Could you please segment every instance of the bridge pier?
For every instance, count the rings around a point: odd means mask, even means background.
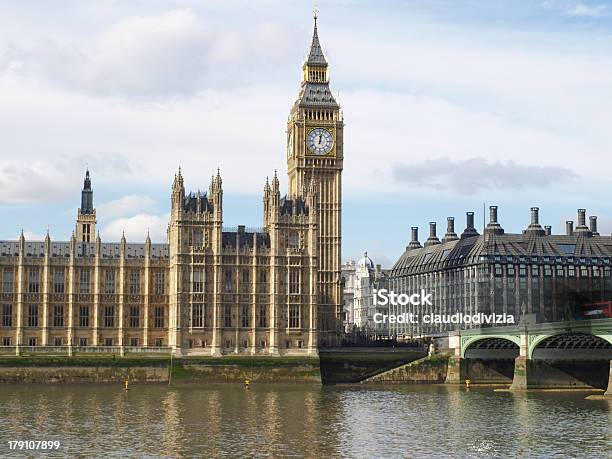
[[[513,379],[509,389],[512,390],[526,390],[529,386],[528,380],[529,356],[529,336],[525,327],[520,333],[519,356],[515,358],[514,371]]]
[[[610,368],[608,384],[607,389],[604,395],[607,397],[608,397],[612,398],[612,359],[610,362]]]
[[[461,338],[458,333],[449,336],[449,348],[453,349],[454,354],[449,357],[445,382],[447,384],[462,384],[465,380],[465,375],[464,360],[461,355]]]

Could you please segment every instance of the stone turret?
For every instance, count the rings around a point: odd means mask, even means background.
[[[93,192],[89,170],[87,168],[82,191],[81,201],[81,205],[78,209],[77,213],[76,230],[76,237],[79,242],[92,242],[96,231],[96,211],[93,205]]]

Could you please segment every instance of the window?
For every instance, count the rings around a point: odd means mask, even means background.
[[[522,277],[526,277],[527,273],[526,265],[522,264],[520,265],[519,266],[519,276]]]
[[[193,303],[191,310],[191,319],[192,327],[197,328],[203,328],[203,305],[200,303]]]
[[[532,265],[532,277],[539,277],[540,273],[540,270],[538,265]]]
[[[593,274],[592,272],[593,277],[600,277],[600,268],[597,266],[593,266],[592,270]]]
[[[140,271],[138,270],[132,270],[130,273],[130,283],[129,290],[131,295],[139,295],[140,293]]]
[[[249,271],[245,269],[242,272],[241,292],[245,292],[245,293],[249,291]]]
[[[158,347],[162,347],[163,345],[163,339],[161,338],[156,338],[155,341],[155,346]]]
[[[611,271],[610,267],[604,267],[604,276],[606,277],[610,277],[611,275]]]
[[[194,232],[194,246],[198,247],[202,246],[202,230],[200,229],[195,229]]]
[[[64,325],[64,306],[62,305],[55,305],[53,311],[53,326],[56,327],[63,327]]]
[[[130,306],[130,315],[129,324],[130,328],[138,328],[139,326],[140,311],[140,307],[138,306]]]
[[[227,304],[224,308],[224,327],[231,327],[232,325],[232,316],[231,305]]]
[[[157,328],[163,328],[164,326],[164,307],[162,306],[156,306],[154,310],[154,327]]]
[[[568,277],[574,277],[575,275],[575,267],[573,265],[569,265],[568,268]]]
[[[63,268],[59,268],[54,270],[53,280],[54,282],[54,293],[59,294],[63,294],[65,291],[65,272]]]
[[[12,293],[13,287],[13,270],[9,268],[8,268],[3,271],[2,288],[3,293]]]
[[[501,277],[503,276],[503,272],[502,265],[500,264],[495,264],[494,267],[494,273],[496,277]]]
[[[204,273],[202,269],[200,268],[195,268],[192,274],[193,277],[192,282],[192,292],[197,293],[201,293],[203,292],[204,282]]]
[[[114,294],[115,292],[115,271],[112,269],[107,269],[105,272],[104,286],[104,290],[105,294]]]
[[[3,337],[2,340],[2,345],[5,346],[11,346],[11,338],[9,337]]]
[[[106,306],[104,309],[104,327],[114,327],[114,306]]]
[[[267,327],[267,305],[263,304],[260,304],[259,307],[258,326],[263,328]]]
[[[79,346],[84,347],[85,347],[88,345],[88,341],[87,338],[83,337],[82,337],[80,338],[79,339]]]
[[[37,341],[36,337],[29,337],[28,340],[28,345],[32,347],[37,346]]]
[[[156,271],[155,274],[155,294],[161,295],[165,293],[165,272],[163,271]]]
[[[289,328],[299,328],[300,326],[300,308],[298,304],[290,304],[289,307],[289,325],[288,323]]]
[[[299,294],[300,292],[300,273],[299,269],[295,268],[290,268],[289,275],[289,293],[292,294]]]
[[[82,327],[89,327],[89,306],[80,306],[79,309],[79,326]]]
[[[243,305],[242,308],[242,327],[245,328],[249,327],[249,309],[248,305]]]
[[[129,342],[131,347],[137,347],[138,345],[138,338],[134,337],[131,337]]]
[[[230,270],[226,270],[225,273],[225,291],[227,292],[231,292],[232,290],[232,271]]]
[[[89,283],[90,279],[90,273],[89,269],[81,269],[80,271],[79,282],[79,293],[84,294],[88,294],[90,291],[90,287]]]
[[[2,306],[2,310],[1,325],[4,327],[11,327],[12,325],[12,305],[10,304],[3,304]]]
[[[105,346],[113,346],[113,339],[111,338],[105,338],[104,343]]]
[[[63,338],[61,337],[55,337],[54,340],[54,346],[62,346],[63,344]]]
[[[259,274],[259,282],[262,283],[266,283],[267,281],[267,273],[265,270],[261,270]]]
[[[562,265],[557,265],[556,268],[556,277],[563,277],[564,275],[564,270]]]
[[[551,277],[552,275],[552,267],[549,265],[545,265],[544,268],[544,276],[547,277]]]
[[[514,277],[515,275],[515,270],[514,265],[510,264],[508,265],[507,266],[507,276],[510,277]]]
[[[39,291],[39,270],[37,267],[33,267],[28,269],[28,293],[38,293]]]
[[[37,327],[38,325],[38,309],[39,311],[38,305],[33,304],[28,306],[28,326],[31,327]]]
[[[580,277],[584,277],[584,278],[588,277],[588,267],[584,266],[581,266],[580,269]]]

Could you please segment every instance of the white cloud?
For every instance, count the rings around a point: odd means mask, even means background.
[[[138,213],[145,213],[156,212],[157,204],[155,200],[148,196],[142,195],[128,195],[118,199],[97,205],[96,206],[96,211],[98,216],[107,219],[115,219]]]
[[[608,12],[607,6],[603,5],[595,5],[591,6],[583,3],[579,3],[567,10],[566,14],[570,16],[583,17],[587,17],[596,18],[606,16]]]
[[[144,242],[148,231],[153,242],[166,242],[167,239],[166,234],[167,227],[169,220],[169,214],[162,215],[144,214],[140,214],[130,217],[117,219],[111,222],[100,231],[102,241],[119,241],[123,233],[125,233],[126,240],[130,242]]]
[[[488,161],[483,158],[470,158],[458,161],[447,158],[434,159],[421,162],[408,164],[403,163],[393,166],[391,174],[397,183],[407,183],[413,186],[426,187],[432,189],[448,189],[454,192],[469,194],[481,191],[507,189],[515,190],[529,188],[545,188],[550,186],[554,183],[564,183],[577,177],[572,171],[561,167],[548,166],[544,167],[519,165],[510,160],[505,162],[494,162]]]
[[[0,71],[24,78],[50,82],[68,90],[82,91],[99,96],[117,96],[137,98],[151,98],[193,94],[210,86],[226,87],[258,75],[257,60],[263,59],[269,62],[285,57],[288,53],[290,40],[284,40],[286,29],[276,24],[266,23],[232,29],[213,23],[189,9],[168,11],[157,15],[125,17],[109,25],[91,38],[71,42],[64,37],[40,37],[36,45],[30,47],[10,45],[0,57]],[[265,80],[265,75],[261,74],[258,79]]]
[[[92,155],[84,155],[79,158],[72,156],[59,157],[53,160],[44,150],[42,155],[23,156],[16,154],[8,160],[0,156],[0,204],[12,205],[33,204],[41,204],[61,200],[70,196],[78,197],[78,192],[82,185],[85,164],[102,173],[109,173],[121,175],[129,170],[123,159],[106,154],[104,158]],[[8,135],[4,139],[4,148],[11,142]],[[31,139],[36,143],[36,139]]]
[[[24,232],[24,237],[26,241],[43,241],[45,237],[47,236],[27,230],[25,231]]]

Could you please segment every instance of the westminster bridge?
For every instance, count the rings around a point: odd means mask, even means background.
[[[612,318],[542,323],[532,323],[524,322],[515,326],[493,327],[452,332],[449,338],[449,347],[455,354],[450,358],[446,381],[450,383],[463,383],[467,380],[476,383],[491,383],[510,384],[510,388],[515,390],[545,388],[608,388],[608,394],[612,394]]]

